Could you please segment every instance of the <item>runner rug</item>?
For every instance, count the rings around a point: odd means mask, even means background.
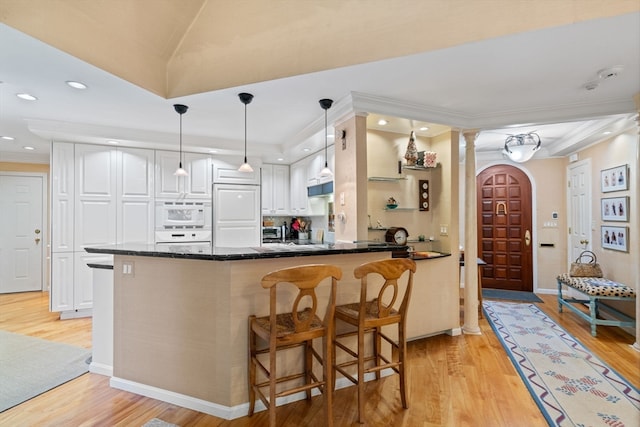
[[[640,391],[615,372],[583,346],[533,304],[492,301],[483,301],[486,317],[502,344],[518,372],[550,426],[582,426],[635,427],[640,426]]]
[[[83,348],[0,330],[0,412],[10,408],[83,374],[88,372],[88,360],[91,355],[91,351]]]

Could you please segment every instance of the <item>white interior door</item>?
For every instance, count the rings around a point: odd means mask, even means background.
[[[43,204],[44,178],[38,176],[0,175],[0,243],[0,293],[32,291],[38,291],[43,289],[43,248],[45,244],[45,235],[43,225]]]
[[[592,249],[592,241],[591,182],[591,165],[589,159],[569,165],[569,204],[569,248],[567,272],[571,262],[575,261],[582,251]],[[578,296],[569,289],[571,296]]]

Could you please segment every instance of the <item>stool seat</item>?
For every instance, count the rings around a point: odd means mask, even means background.
[[[304,338],[296,337],[297,341],[308,339],[307,336],[320,337],[324,335],[324,324],[320,318],[312,313],[311,309],[307,308],[302,311],[298,312],[298,317],[302,322],[307,322],[311,316],[308,329]],[[291,336],[297,333],[295,325],[294,315],[291,313],[276,314],[276,336],[279,340],[283,340],[286,336]],[[254,318],[255,323],[254,332],[265,339],[269,336],[271,328],[270,316]]]
[[[401,314],[395,309],[391,308],[388,315],[384,317],[384,320],[380,320],[380,310],[378,304],[378,300],[376,299],[372,301],[365,302],[364,307],[365,319],[371,321],[375,319],[379,320],[379,324],[391,324],[399,322]],[[337,306],[336,307],[336,316],[343,317],[341,316],[349,317],[356,319],[359,317],[360,303],[353,303]]]

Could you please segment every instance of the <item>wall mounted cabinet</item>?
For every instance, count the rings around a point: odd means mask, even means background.
[[[263,215],[285,215],[289,214],[289,194],[290,188],[289,169],[289,165],[282,165],[264,164],[261,169],[262,177],[261,185],[262,197],[262,211]]]
[[[174,173],[179,165],[180,159],[178,152],[166,151],[159,150],[155,152],[156,190],[155,192],[156,198],[176,200],[177,199],[211,199],[211,191],[212,171],[211,167],[212,161],[209,155],[194,153],[183,153],[183,167],[187,172],[189,176],[175,176]]]

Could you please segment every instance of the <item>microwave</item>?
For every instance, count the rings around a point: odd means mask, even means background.
[[[282,237],[282,228],[284,227],[278,226],[263,226],[262,229],[262,238],[265,239],[281,239]]]
[[[162,201],[156,203],[156,230],[181,229],[211,229],[211,203],[207,202],[195,201],[191,202],[185,201]]]

